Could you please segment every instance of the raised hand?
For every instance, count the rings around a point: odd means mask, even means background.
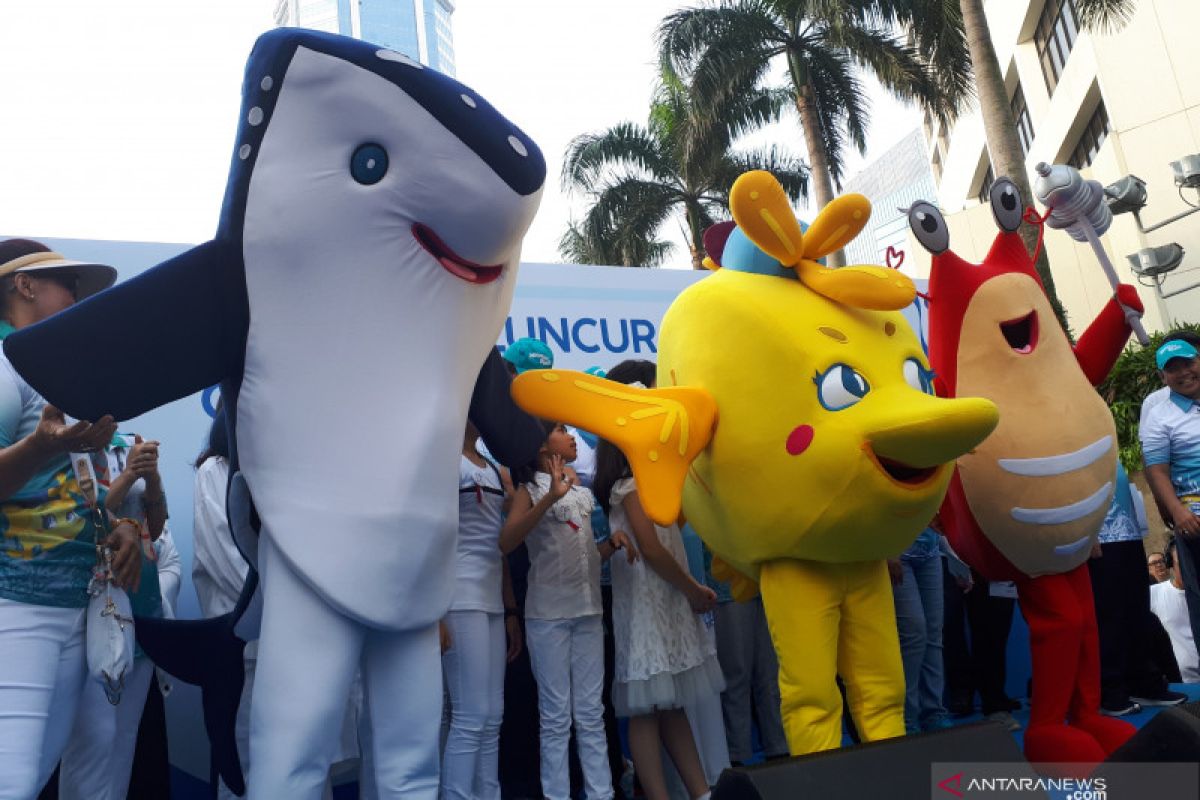
[[[549,456],[546,460],[547,471],[550,476],[549,494],[557,501],[563,497],[569,492],[573,482],[567,472],[566,463],[562,457],[556,454]]]

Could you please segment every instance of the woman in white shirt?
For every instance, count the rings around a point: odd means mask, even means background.
[[[521,648],[521,634],[506,562],[498,546],[507,497],[500,469],[482,456],[477,448],[479,432],[468,420],[465,431],[459,473],[459,520],[455,592],[445,624],[449,634],[449,646],[443,654],[443,668],[449,696],[450,722],[442,763],[441,796],[450,800],[500,800],[498,773],[499,735],[503,713],[505,665],[517,657]]]
[[[91,680],[85,684],[75,722],[61,760],[59,783],[59,800],[124,800],[129,786],[139,725],[155,670],[152,662],[138,649],[130,672],[125,676],[120,701],[112,705],[100,683]],[[108,470],[99,479],[109,487],[105,503],[112,518],[132,518],[142,525],[143,573],[141,584],[131,597],[137,615],[172,617],[180,583],[180,560],[166,524],[166,501],[158,468],[158,443],[134,435],[116,434],[107,451]]]

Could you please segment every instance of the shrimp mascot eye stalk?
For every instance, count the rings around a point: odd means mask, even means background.
[[[1030,627],[1034,695],[1023,747],[1030,762],[1100,762],[1135,731],[1129,723],[1100,715],[1099,644],[1087,561],[1112,497],[1117,453],[1115,422],[1095,388],[1110,370],[1131,332],[1121,305],[1143,310],[1134,287],[1123,284],[1073,347],[1058,323],[1018,230],[1025,207],[1013,182],[1001,177],[990,190],[992,213],[1000,230],[982,264],[970,264],[951,252],[945,220],[933,205],[920,201],[909,210],[910,227],[920,243],[933,254],[930,283],[930,360],[936,372],[939,394],[988,397],[1000,410],[1000,425],[982,444],[960,458],[940,517],[955,551],[989,580],[1015,580],[1021,609]]]
[[[807,231],[802,231],[777,180],[766,172],[741,175],[731,190],[732,223],[705,237],[714,274],[685,290],[666,312],[660,335],[657,389],[642,389],[562,370],[540,370],[517,377],[512,392],[519,405],[536,415],[568,421],[615,443],[629,459],[646,513],[659,524],[672,524],[682,508],[690,523],[733,574],[742,597],[760,585],[772,637],[779,655],[782,709],[790,750],[796,755],[840,746],[842,701],[834,679],[843,676],[851,712],[865,740],[902,736],[904,683],[886,558],[901,553],[933,517],[945,493],[954,460],[984,439],[997,423],[996,409],[988,400],[934,398],[929,367],[917,339],[898,310],[912,302],[916,290],[908,277],[879,266],[824,268],[816,259],[847,244],[866,225],[871,207],[862,195],[842,196],[826,207]]]

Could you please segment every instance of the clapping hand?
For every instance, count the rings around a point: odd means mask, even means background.
[[[143,440],[141,436],[135,436],[135,444],[130,451],[127,463],[127,469],[132,470],[137,477],[149,479],[157,475],[158,452],[159,442],[152,440],[148,442]]]

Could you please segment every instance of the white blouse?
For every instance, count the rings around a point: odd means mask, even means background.
[[[591,490],[576,485],[547,511],[526,540],[531,564],[525,607],[525,617],[532,619],[570,619],[602,613],[600,582],[601,559],[592,533],[591,518],[594,500]],[[538,472],[534,482],[525,484],[533,503],[537,503],[549,491],[550,475]]]
[[[198,468],[195,480],[193,530],[194,555],[192,577],[199,601],[202,617],[207,618],[216,617],[229,612],[235,607],[245,581],[249,566],[237,548],[229,528],[225,506],[229,464],[223,457],[215,456],[208,459]]]
[[[502,555],[499,549],[499,534],[502,524],[503,490],[497,470],[490,465],[478,466],[464,456],[460,462],[458,542],[456,564],[456,587],[450,611],[481,611],[489,613],[503,613],[502,590]]]

